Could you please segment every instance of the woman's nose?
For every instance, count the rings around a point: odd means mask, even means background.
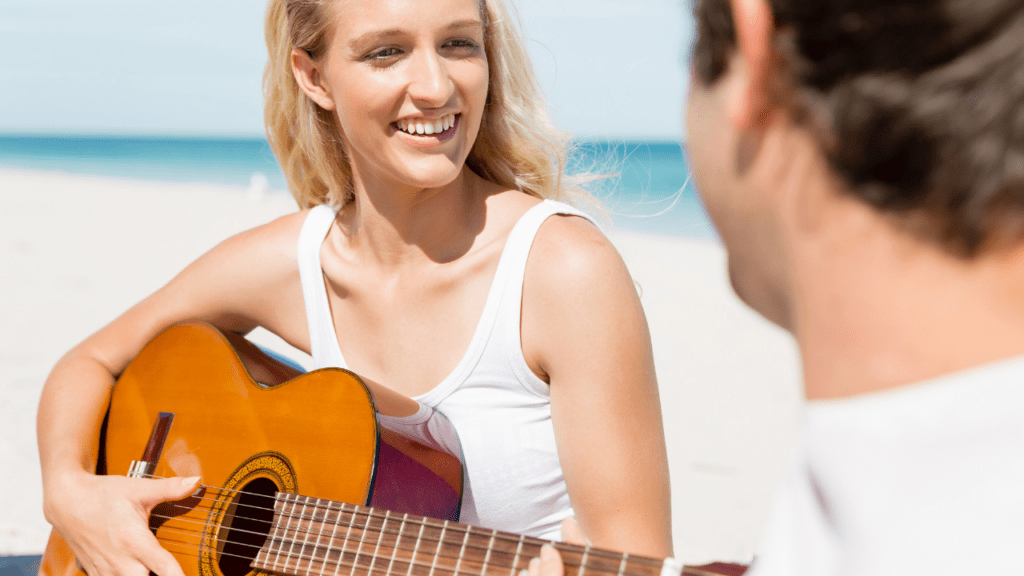
[[[448,71],[446,63],[435,51],[430,53],[422,53],[413,59],[413,64],[410,68],[410,77],[408,91],[413,99],[432,106],[443,106],[451,96],[454,90],[454,85]]]

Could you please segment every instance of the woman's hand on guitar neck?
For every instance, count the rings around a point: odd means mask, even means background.
[[[541,548],[541,557],[530,560],[528,569],[521,571],[520,576],[564,576],[565,570],[561,557],[557,550],[551,545],[546,545]],[[572,544],[584,545],[589,544],[578,525],[572,517],[563,520],[561,528],[563,541]]]
[[[67,542],[81,567],[91,576],[147,576],[151,571],[160,576],[185,576],[174,555],[162,548],[149,528],[149,516],[154,506],[162,502],[184,499],[194,492],[199,484],[199,478],[142,479],[120,476],[100,476],[82,473],[48,490],[45,511],[47,519]]]

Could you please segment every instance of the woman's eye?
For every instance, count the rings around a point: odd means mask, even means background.
[[[477,43],[471,40],[467,39],[457,39],[446,42],[444,46],[450,48],[464,50],[474,50],[478,47]]]
[[[388,59],[400,53],[399,49],[392,47],[387,47],[370,53],[363,58],[366,60],[383,60]]]

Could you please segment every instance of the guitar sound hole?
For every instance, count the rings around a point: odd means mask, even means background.
[[[266,478],[259,478],[245,485],[227,513],[220,533],[222,545],[217,563],[224,576],[244,576],[252,571],[251,564],[269,534],[274,514],[274,501],[278,488],[275,483]]]

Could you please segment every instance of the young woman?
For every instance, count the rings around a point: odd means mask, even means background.
[[[556,538],[560,521],[574,515],[593,544],[660,556],[671,554],[667,463],[648,331],[634,286],[617,252],[585,215],[555,200],[571,194],[563,176],[564,142],[548,122],[518,33],[500,0],[272,0],[267,19],[266,123],[269,137],[302,211],[226,240],[188,267],[168,284],[70,351],[55,367],[42,394],[38,428],[47,516],[90,574],[181,574],[177,561],[147,531],[145,518],[155,503],[188,495],[199,479],[146,480],[93,474],[99,426],[112,382],[144,344],[169,325],[196,318],[242,335],[260,325],[312,355],[317,366],[346,366],[368,381],[383,413],[416,424],[436,410],[452,421],[463,443],[469,493],[461,520],[488,527]]]

